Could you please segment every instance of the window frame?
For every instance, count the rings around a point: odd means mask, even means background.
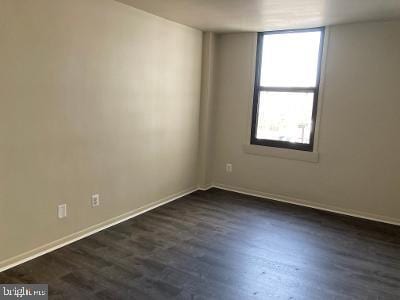
[[[259,32],[257,38],[256,69],[253,100],[250,144],[255,145],[304,151],[313,152],[314,148],[316,126],[318,106],[318,99],[320,90],[321,74],[325,35],[325,27],[317,27],[317,28],[286,30],[273,31]],[[315,87],[265,87],[260,85],[263,48],[263,39],[265,35],[306,32],[314,32],[316,31],[321,32],[319,52],[318,56],[317,75],[316,83]],[[287,141],[282,141],[263,139],[257,139],[256,136],[258,116],[259,100],[261,91],[289,92],[304,93],[314,92],[312,112],[312,122],[310,134],[310,141],[308,144],[300,143],[295,143]]]

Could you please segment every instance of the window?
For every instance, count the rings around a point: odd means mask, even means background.
[[[251,139],[251,144],[308,151],[313,151],[316,116],[320,77],[320,73],[324,33],[324,27],[314,29],[270,32],[258,33],[256,76],[254,94]]]

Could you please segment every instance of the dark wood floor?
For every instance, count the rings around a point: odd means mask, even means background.
[[[140,216],[0,274],[0,283],[49,283],[50,299],[308,299],[400,299],[400,227],[392,226],[256,198],[215,189],[204,192],[197,192]]]

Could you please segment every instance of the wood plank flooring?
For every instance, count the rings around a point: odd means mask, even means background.
[[[308,299],[400,299],[400,227],[353,218],[215,189],[204,192],[197,192],[41,257],[0,274],[0,283],[49,283],[50,299]]]

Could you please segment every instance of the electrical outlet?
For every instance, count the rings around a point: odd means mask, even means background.
[[[92,201],[91,199],[92,207],[96,207],[100,205],[100,201],[99,194],[96,194],[92,195]]]
[[[231,173],[233,169],[233,168],[232,164],[228,163],[227,165],[226,163],[226,172]]]
[[[58,206],[58,218],[61,219],[67,217],[67,204],[62,204]]]

